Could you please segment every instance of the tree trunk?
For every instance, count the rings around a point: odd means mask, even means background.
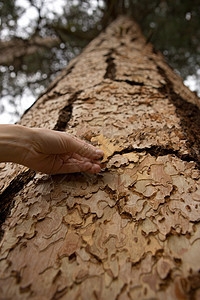
[[[32,127],[43,127],[70,132],[102,148],[105,152],[105,167],[99,175],[78,174],[49,176],[37,174],[23,167],[2,163],[1,178],[1,202],[6,207],[2,214],[2,236],[0,254],[0,299],[119,299],[199,299],[200,295],[200,220],[199,137],[199,99],[183,85],[182,81],[166,64],[161,54],[155,52],[151,44],[147,44],[138,27],[134,22],[124,17],[120,17],[86,47],[82,54],[72,61],[68,67],[22,118],[21,124]]]

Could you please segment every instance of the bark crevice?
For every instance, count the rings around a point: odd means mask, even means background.
[[[73,104],[77,99],[79,95],[82,91],[82,90],[76,92],[71,95],[68,101],[68,103],[64,108],[60,110],[58,119],[56,125],[55,124],[54,130],[60,131],[64,131],[66,129],[67,125],[71,118],[73,110]]]
[[[116,74],[116,65],[114,61],[116,59],[113,57],[114,49],[110,49],[112,50],[105,56],[108,56],[106,60],[107,65],[106,72],[104,76],[104,79],[108,78],[112,80],[115,80]]]
[[[13,205],[13,199],[16,194],[27,184],[33,179],[36,173],[35,171],[29,169],[22,172],[13,179],[10,183],[3,191],[0,195],[0,240],[2,239],[4,231],[3,231],[1,227],[4,222],[9,214]]]
[[[174,91],[174,87],[172,82],[167,75],[164,69],[157,65],[158,70],[160,74],[166,82],[166,85],[159,89],[160,92],[165,95],[167,94],[169,99],[176,108],[176,112],[181,121],[180,124],[186,136],[189,150],[193,158],[196,163],[198,168],[200,169],[200,129],[199,131],[200,125],[200,111],[198,107],[192,103],[185,100],[179,95]]]
[[[115,155],[119,154],[122,155],[128,153],[134,152],[139,153],[145,152],[150,155],[156,157],[168,155],[173,155],[182,160],[182,161],[191,162],[196,162],[197,165],[200,163],[192,156],[188,154],[182,154],[177,150],[175,150],[171,148],[167,148],[162,146],[156,145],[152,145],[151,147],[135,148],[134,148],[131,146],[128,147],[120,151],[115,151],[109,158],[109,159]]]
[[[136,85],[140,86],[144,86],[144,83],[142,82],[135,81],[126,79],[126,80],[115,79],[114,81],[119,82],[124,82],[132,86]]]

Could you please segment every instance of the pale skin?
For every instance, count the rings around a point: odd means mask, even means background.
[[[37,171],[47,174],[60,174],[67,173],[86,172],[91,174],[95,174],[101,172],[100,160],[103,156],[103,151],[67,133],[41,128],[30,128],[18,125],[0,125],[0,162],[11,162],[23,165]]]

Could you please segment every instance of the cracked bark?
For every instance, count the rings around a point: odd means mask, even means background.
[[[114,61],[114,59],[112,55],[114,52],[114,51],[112,48],[110,52],[109,50],[109,53],[105,56],[108,56],[106,60],[107,65],[106,70],[106,72],[104,76],[104,79],[108,78],[112,80],[115,80],[116,68]]]
[[[58,120],[54,128],[54,130],[63,131],[65,131],[66,127],[72,116],[73,107],[73,103],[78,99],[78,95],[83,91],[78,91],[71,95],[66,106],[60,110]]]
[[[78,174],[50,176],[32,173],[22,167],[9,164],[1,164],[1,203],[7,210],[3,218],[0,267],[0,294],[2,299],[151,299],[197,299],[200,295],[199,270],[200,222],[199,135],[199,99],[183,85],[182,81],[166,64],[161,54],[155,52],[150,44],[147,44],[138,27],[135,23],[126,18],[119,18],[94,40],[85,49],[51,85],[47,90],[24,115],[20,123],[27,126],[45,127],[70,132],[102,148],[105,153],[104,161],[105,167],[99,175]],[[22,179],[17,187],[18,178]]]
[[[191,150],[191,154],[193,155],[194,159],[197,163],[199,168],[200,168],[200,134],[199,130],[200,126],[200,109],[194,104],[186,101],[178,94],[174,91],[173,83],[167,75],[164,69],[163,69],[159,66],[158,65],[158,70],[159,72],[166,82],[166,85],[161,88],[160,91],[163,92],[166,96],[166,92],[168,95],[170,100],[174,105],[176,108],[176,112],[179,117],[181,121],[181,125],[186,133],[188,145]]]
[[[194,158],[193,156],[181,154],[176,150],[168,148],[165,148],[161,146],[156,145],[152,145],[151,147],[138,148],[134,148],[130,147],[124,149],[120,151],[115,151],[112,155],[107,158],[109,159],[113,157],[113,156],[119,154],[121,155],[129,153],[140,153],[144,152],[151,155],[152,156],[156,157],[156,158],[160,156],[164,156],[169,154],[181,159],[182,161],[193,162],[194,162],[194,160],[199,168],[199,161]]]
[[[12,180],[8,186],[1,192],[0,197],[0,229],[1,227],[1,226],[5,220],[11,209],[14,196],[31,180],[34,178],[35,174],[35,172],[31,170],[28,169],[22,172]],[[3,235],[3,231],[0,231],[0,241]]]

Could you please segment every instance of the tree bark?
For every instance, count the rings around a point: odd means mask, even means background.
[[[23,116],[20,123],[32,127],[43,127],[70,132],[102,148],[105,152],[104,161],[106,166],[99,175],[80,174],[49,176],[34,173],[26,168],[2,163],[0,176],[1,180],[1,203],[10,204],[2,216],[2,236],[0,252],[0,299],[119,299],[198,299],[200,295],[200,228],[199,127],[199,99],[183,85],[182,81],[165,62],[161,54],[155,52],[151,44],[147,44],[138,27],[134,22],[124,17],[120,17],[86,47],[82,54],[75,58],[49,88]]]

